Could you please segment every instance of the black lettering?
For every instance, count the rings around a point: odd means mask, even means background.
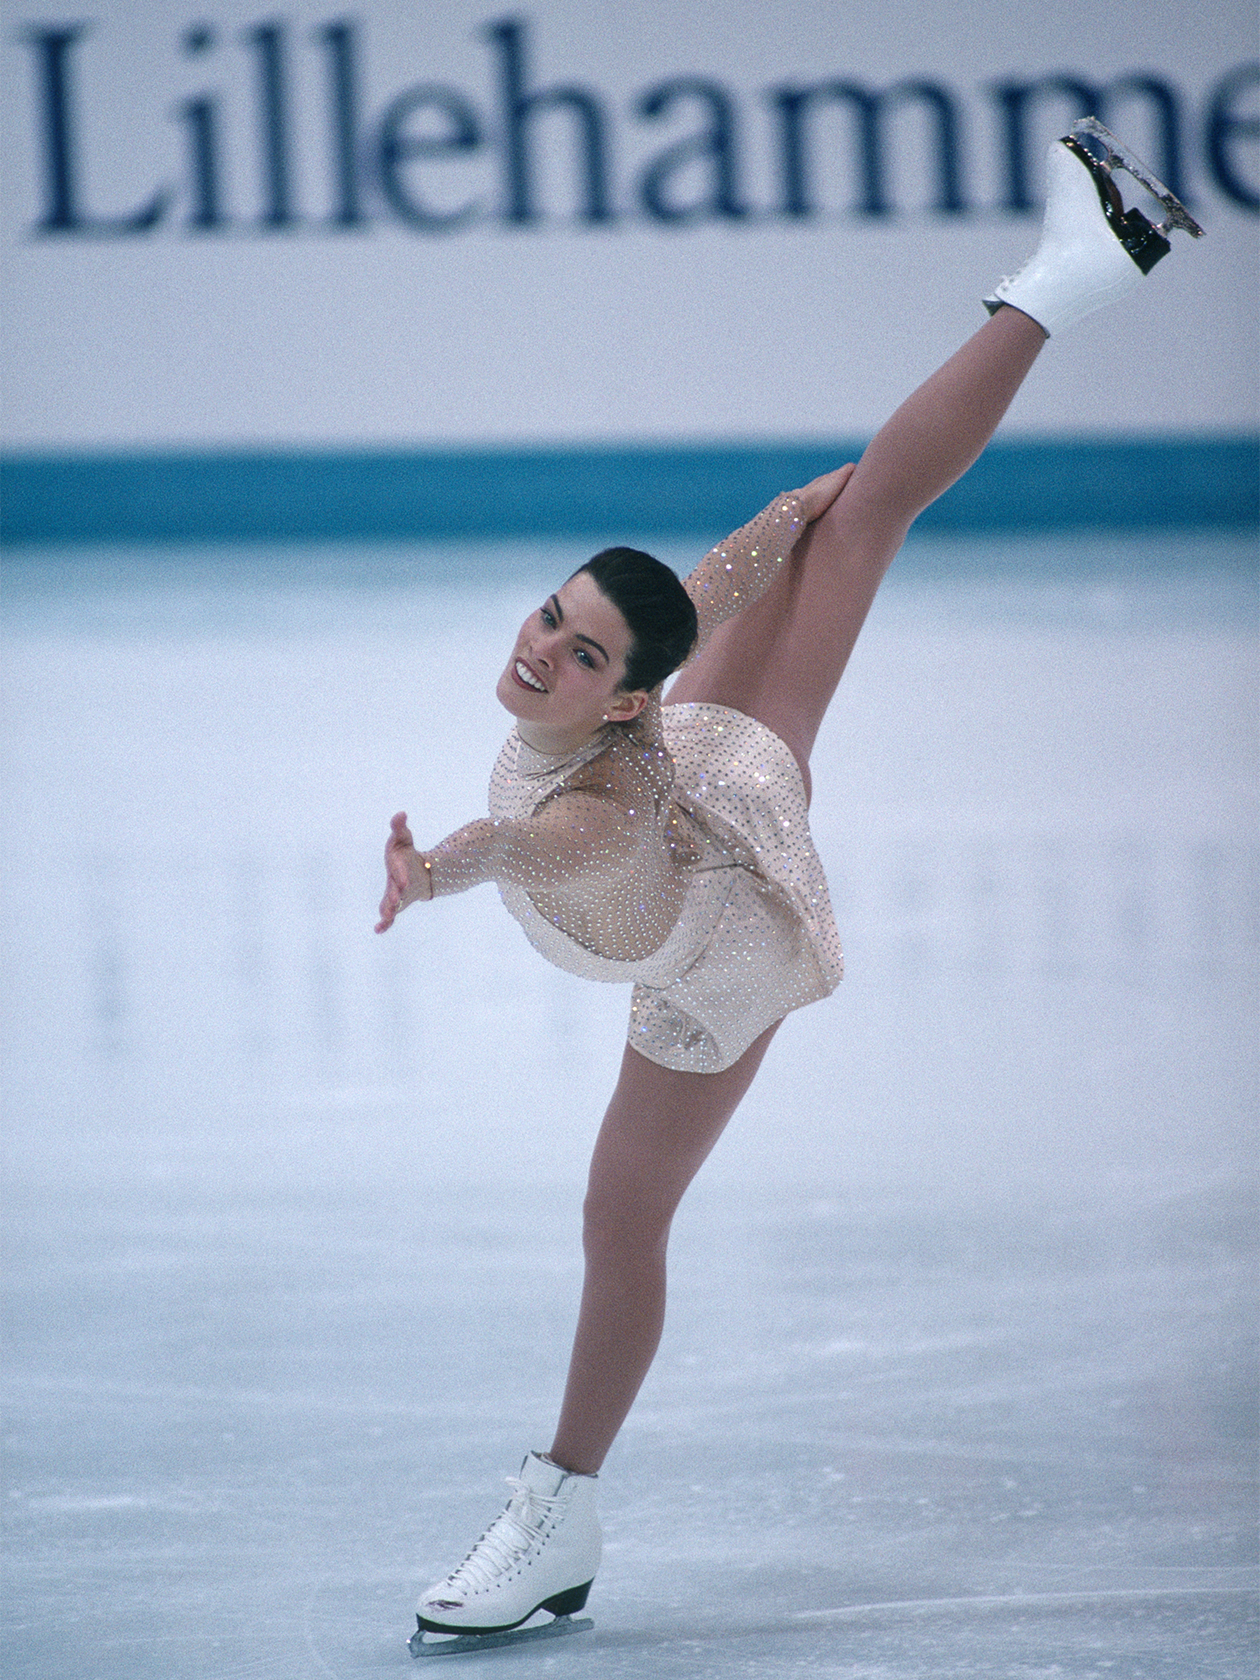
[[[49,205],[40,226],[47,230],[80,229],[83,224],[75,203],[74,158],[75,150],[71,126],[67,57],[70,48],[83,32],[83,25],[66,29],[34,32],[28,37],[39,53],[41,103],[44,121],[44,156]]]
[[[190,158],[190,173],[193,202],[188,224],[202,229],[212,229],[223,223],[220,202],[218,156],[214,103],[209,98],[189,100],[179,108],[179,114],[187,124]]]
[[[1185,180],[1179,101],[1175,90],[1164,81],[1152,76],[1135,74],[1114,80],[1098,93],[1103,108],[1093,113],[1110,125],[1112,119],[1103,112],[1114,112],[1116,104],[1130,94],[1138,95],[1150,101],[1153,108],[1154,136],[1157,142],[1148,153],[1145,140],[1138,140],[1139,155],[1149,162],[1156,175],[1183,202],[1190,202]],[[1121,131],[1127,135],[1130,131],[1127,114]]]
[[[208,97],[186,101],[178,110],[187,125],[190,160],[190,180],[193,202],[188,225],[208,230],[221,225],[220,176],[215,103]],[[194,26],[184,37],[184,49],[191,55],[199,55],[214,46],[214,36],[208,28]]]
[[[1107,124],[1113,120],[1109,114],[1120,101],[1136,94],[1149,102],[1153,111],[1155,146],[1146,153],[1155,172],[1178,197],[1186,199],[1179,101],[1174,89],[1162,79],[1142,74],[1126,75],[1101,86],[1069,74],[1056,74],[1028,83],[999,83],[990,89],[999,104],[1006,180],[1005,209],[1023,213],[1036,207],[1030,175],[1030,157],[1035,143],[1031,131],[1032,114],[1048,95],[1059,99],[1064,113],[1056,132],[1062,134],[1078,116],[1094,115]]]
[[[486,35],[498,48],[507,221],[525,225],[539,219],[534,199],[532,162],[528,143],[527,124],[543,110],[566,108],[576,117],[583,162],[582,219],[595,225],[613,220],[614,213],[610,203],[605,115],[597,95],[574,85],[526,93],[527,71],[523,21],[508,19],[487,28]]]
[[[263,163],[263,187],[265,206],[261,221],[264,226],[278,228],[292,225],[297,219],[293,213],[291,193],[291,174],[288,140],[287,83],[284,60],[284,24],[271,23],[258,26],[246,34],[246,40],[257,49],[259,64],[260,137]]]
[[[1208,110],[1205,138],[1208,163],[1212,176],[1224,194],[1236,204],[1251,211],[1260,210],[1260,197],[1254,165],[1251,180],[1244,179],[1232,150],[1233,143],[1239,139],[1255,141],[1260,134],[1260,121],[1255,114],[1241,114],[1236,105],[1246,89],[1260,85],[1260,64],[1245,64],[1226,75],[1213,91]]]
[[[356,48],[356,27],[353,22],[342,21],[327,25],[318,33],[328,48],[331,141],[337,206],[331,220],[342,226],[356,226],[365,219],[360,206],[358,163],[358,114]]]
[[[644,93],[636,104],[636,115],[654,121],[668,112],[680,100],[698,101],[707,117],[700,131],[668,147],[644,172],[639,194],[650,217],[663,222],[691,222],[709,216],[739,219],[749,213],[739,194],[735,110],[732,100],[719,83],[696,77],[678,77]],[[711,166],[708,195],[682,204],[670,194],[669,185],[675,175],[698,164]]]
[[[395,217],[427,232],[453,231],[491,212],[489,200],[464,176],[443,175],[435,166],[457,164],[496,140],[502,199],[494,212],[513,225],[534,225],[546,218],[558,176],[577,220],[592,225],[614,222],[611,115],[598,89],[571,82],[531,86],[529,21],[519,16],[504,17],[483,30],[492,52],[498,124],[456,87],[434,83],[408,88],[391,100],[371,133],[360,108],[359,23],[337,16],[312,32],[324,55],[331,224],[351,229],[369,221],[374,185]],[[896,164],[903,119],[922,126],[922,147],[913,154],[932,211],[966,214],[963,110],[958,92],[938,81],[908,78],[881,89],[838,78],[765,89],[774,124],[781,215],[814,217],[831,197],[819,125],[842,123],[841,158],[852,170],[852,209],[865,217],[888,217],[905,203]],[[1070,70],[992,84],[986,91],[997,117],[999,203],[1018,215],[1038,208],[1040,143],[1090,112],[1130,137],[1138,107],[1136,146],[1177,196],[1188,202],[1184,92],[1158,73],[1134,71],[1099,84]],[[660,81],[636,97],[634,118],[683,129],[680,137],[647,158],[636,186],[637,202],[646,218],[665,225],[745,219],[753,212],[745,191],[742,118],[738,95],[720,81],[684,74]],[[84,21],[27,28],[22,37],[32,49],[42,200],[37,232],[115,237],[146,233],[172,213],[176,190],[162,187],[129,214],[99,216],[88,211],[81,158],[77,49],[94,25]],[[255,56],[261,225],[281,230],[300,223],[287,23],[274,18],[246,29],[242,38]],[[1207,94],[1203,136],[1207,175],[1227,200],[1252,214],[1260,210],[1258,63],[1230,69]],[[189,228],[212,231],[229,225],[223,95],[209,89],[176,105],[186,159]],[[192,57],[217,46],[214,28],[199,23],[183,32],[182,49]]]
[[[1096,85],[1065,74],[1043,77],[1034,83],[1004,83],[994,85],[992,90],[999,104],[1002,127],[1002,146],[1006,177],[1005,209],[1018,213],[1031,211],[1038,205],[1032,190],[1029,159],[1030,146],[1029,110],[1048,93],[1068,100],[1070,113],[1063,125],[1065,130],[1076,117],[1093,114],[1105,121],[1106,100]]]
[[[403,179],[402,165],[416,159],[440,160],[469,153],[482,145],[482,134],[475,109],[454,89],[432,85],[407,90],[395,98],[383,113],[380,124],[378,148],[381,188],[393,211],[407,223],[427,231],[448,231],[476,216],[480,207],[473,199],[457,209],[441,211],[422,204]],[[405,126],[416,113],[429,109],[437,113],[444,122],[441,134],[419,135],[405,131]]]
[[[88,26],[78,24],[57,29],[33,30],[25,37],[37,51],[44,146],[44,162],[47,197],[45,214],[35,225],[40,231],[124,235],[142,233],[154,227],[164,215],[171,195],[161,188],[147,204],[130,215],[117,218],[90,218],[83,213],[79,204],[75,114],[69,63],[70,50]]]
[[[940,84],[909,79],[881,92],[850,81],[831,81],[804,88],[787,87],[771,91],[771,97],[779,112],[781,149],[782,213],[803,218],[816,214],[811,150],[809,145],[807,119],[811,109],[820,101],[845,103],[851,108],[856,123],[858,198],[857,207],[862,214],[875,217],[888,215],[893,207],[888,190],[884,114],[890,106],[914,99],[923,102],[931,113],[934,125],[937,190],[934,208],[943,213],[962,213],[967,209],[960,178],[960,120],[956,98]]]

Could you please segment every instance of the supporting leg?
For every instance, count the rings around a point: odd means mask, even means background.
[[[665,1309],[665,1256],[670,1223],[683,1194],[750,1085],[776,1029],[771,1026],[728,1070],[712,1075],[678,1072],[660,1067],[627,1046],[618,1083],[594,1149],[585,1212],[586,1274],[577,1330],[559,1425],[549,1456],[565,1469],[589,1474],[598,1471],[644,1379],[659,1342]]]

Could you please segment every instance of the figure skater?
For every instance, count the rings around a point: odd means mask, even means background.
[[[1133,287],[1165,252],[1172,225],[1200,232],[1173,197],[1090,118],[1049,149],[1047,207],[1041,243],[1029,263],[985,300],[990,320],[889,419],[860,459],[783,496],[709,554],[683,583],[663,564],[631,548],[606,549],[561,585],[523,625],[496,691],[516,723],[491,775],[489,814],[420,852],[401,812],[392,820],[378,933],[405,907],[493,881],[541,955],[588,979],[633,982],[628,1045],[592,1160],[584,1212],[585,1283],[562,1409],[550,1450],[528,1454],[507,1507],[451,1575],[422,1595],[412,1648],[418,1655],[426,1632],[484,1639],[518,1629],[541,1608],[561,1621],[584,1606],[602,1550],[594,1500],[597,1474],[651,1364],[663,1325],[666,1241],[678,1202],[753,1080],[782,1017],[834,989],[842,966],[824,875],[807,829],[811,746],[881,580],[915,517],[963,474],[984,448],[1048,337]],[[1162,199],[1169,217],[1157,227],[1123,204],[1110,174],[1123,167]],[[683,668],[663,701],[663,681]]]

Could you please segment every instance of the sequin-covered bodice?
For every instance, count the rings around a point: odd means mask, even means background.
[[[720,705],[698,703],[663,707],[659,688],[631,724],[610,724],[571,755],[539,754],[514,729],[498,758],[490,785],[490,818],[467,825],[428,853],[437,897],[492,879],[533,945],[553,963],[589,979],[635,981],[630,1041],[658,1063],[694,1072],[726,1067],[767,1024],[832,989],[840,976],[840,954],[824,876],[809,836],[805,793],[799,769],[787,745],[756,720]],[[805,524],[799,499],[788,494],[712,551],[685,582],[700,619],[697,652],[717,626],[756,600],[773,581]]]
[[[611,725],[576,756],[556,759],[533,751],[514,730],[500,753],[490,783],[489,805],[492,821],[526,821],[571,792],[607,801],[634,821],[634,845],[619,848],[615,867],[604,868],[594,859],[556,887],[542,890],[510,882],[499,883],[504,901],[539,951],[557,965],[592,979],[653,981],[677,972],[702,947],[721,913],[724,889],[720,873],[749,860],[733,835],[725,846],[713,827],[676,801],[674,763],[664,739],[660,701],[655,699],[631,726]]]

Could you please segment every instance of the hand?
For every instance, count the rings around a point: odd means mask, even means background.
[[[849,463],[817,478],[795,492],[802,503],[806,521],[812,523],[822,516],[843,491],[856,469],[855,463]]]
[[[431,881],[427,894],[420,881],[429,874],[415,846],[407,824],[406,812],[401,812],[392,817],[390,837],[385,848],[387,879],[386,890],[380,906],[380,919],[374,930],[381,934],[391,927],[398,913],[416,899],[431,895]]]

